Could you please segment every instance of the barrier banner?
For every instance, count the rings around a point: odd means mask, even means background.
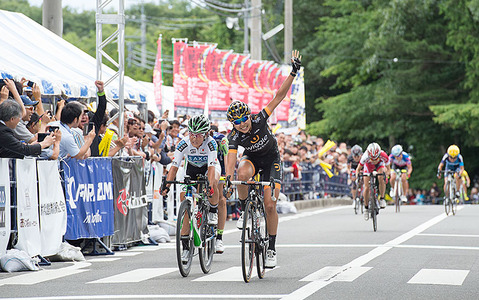
[[[175,107],[188,107],[188,77],[186,71],[188,56],[187,54],[188,48],[187,44],[183,42],[175,42],[173,45],[173,52],[174,68],[173,83],[175,96],[174,97],[174,103]]]
[[[9,164],[10,159],[4,158],[0,158],[0,174],[3,174],[0,177],[0,256],[5,255],[8,244],[11,230],[10,202],[11,200],[10,189]]]
[[[113,193],[112,166],[110,158],[91,158],[84,160],[69,159],[63,160],[61,165],[64,172],[64,179],[67,208],[67,229],[65,235],[65,239],[70,240],[74,240],[82,238],[94,238],[113,235]]]
[[[151,181],[153,186],[152,212],[152,217],[151,221],[154,223],[164,220],[164,211],[163,198],[160,194],[160,190],[162,182],[163,170],[163,165],[157,162],[152,163],[153,169],[153,177],[152,175],[153,180]]]
[[[37,161],[38,182],[39,190],[40,222],[41,256],[48,256],[57,254],[59,252],[63,236],[66,232],[67,224],[67,218],[65,197],[63,192],[61,180],[58,168],[58,161]]]
[[[18,159],[15,162],[15,169],[17,189],[17,219],[18,241],[14,248],[21,250],[23,250],[33,257],[41,254],[41,244],[39,223],[38,206],[37,181],[36,160],[27,158],[22,160]]]
[[[141,240],[141,233],[146,227],[148,222],[147,209],[147,198],[146,193],[142,158],[135,157],[124,160],[115,157],[112,161],[114,192],[114,224],[115,232],[112,239],[112,245],[122,245]]]
[[[160,36],[157,42],[157,54],[155,62],[155,66],[153,70],[153,78],[154,90],[155,102],[157,107],[159,111],[161,111],[162,101],[162,95],[161,91],[162,83],[162,71],[161,44],[162,39],[160,34]]]

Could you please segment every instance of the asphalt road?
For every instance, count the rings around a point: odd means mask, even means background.
[[[206,275],[202,273],[197,256],[188,278],[182,278],[177,268],[174,243],[151,246],[134,247],[111,256],[87,257],[87,261],[77,263],[57,262],[37,272],[0,273],[0,298],[49,299],[263,299],[479,299],[479,205],[461,207],[456,216],[446,216],[442,206],[404,206],[399,214],[390,205],[378,215],[378,232],[373,232],[371,221],[364,221],[362,215],[354,215],[352,207],[337,207],[304,211],[294,215],[281,215],[277,241],[278,267],[267,272],[264,279],[253,278],[250,283],[242,282],[239,241],[241,232],[235,228],[235,221],[228,222],[224,237],[226,252],[215,256],[211,272]]]

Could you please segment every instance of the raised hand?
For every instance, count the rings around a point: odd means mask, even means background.
[[[103,92],[104,88],[104,84],[103,81],[99,80],[97,80],[96,79],[95,84],[97,88],[99,93]]]
[[[301,60],[302,56],[299,55],[299,51],[295,50],[292,53],[292,59],[291,57],[292,67],[292,73],[291,75],[295,76],[300,69],[301,67]]]

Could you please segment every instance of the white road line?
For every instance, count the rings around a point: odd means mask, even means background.
[[[235,281],[242,282],[243,280],[241,267],[230,267],[230,268],[210,274],[200,277],[192,281],[214,281],[219,282],[217,281],[223,282],[228,281],[230,282]],[[252,278],[256,277],[256,269],[255,267],[252,274]],[[277,269],[280,267],[278,266],[273,269],[266,269],[266,272]]]
[[[418,234],[418,236],[427,236],[444,237],[453,237],[470,238],[479,238],[479,235],[474,235],[456,234],[440,234],[424,233],[420,233],[422,234]]]
[[[408,283],[413,284],[424,284],[453,285],[462,285],[470,270],[462,270],[440,269],[421,269],[418,273],[409,280]]]
[[[285,295],[279,294],[240,294],[236,295],[216,294],[199,295],[191,294],[176,294],[172,295],[158,294],[156,295],[93,295],[71,296],[38,297],[20,298],[0,298],[0,299],[5,300],[78,300],[101,299],[259,299],[279,299]]]
[[[134,252],[124,251],[117,251],[119,252],[115,252],[114,256],[125,257],[135,256],[140,254],[143,252],[138,252],[132,251]]]
[[[280,217],[279,218],[279,223],[292,220],[300,219],[306,217],[312,216],[333,211],[345,209],[350,209],[350,208],[349,204],[345,206],[341,206],[333,207],[311,211],[304,212],[288,216]],[[223,234],[223,235],[237,232],[241,232],[240,231],[239,229],[231,229],[229,230],[225,230]]]
[[[396,238],[384,244],[373,249],[369,252],[353,260],[349,263],[339,268],[341,272],[331,275],[335,277],[341,275],[339,274],[352,268],[359,268],[393,248],[406,241],[448,217],[443,213],[435,217],[418,226]],[[296,290],[281,299],[295,300],[304,299],[314,294],[319,290],[333,282],[332,278],[333,277],[314,281]]]
[[[178,268],[141,268],[137,269],[112,276],[100,279],[95,281],[87,282],[87,284],[110,283],[125,283],[138,282],[150,279],[155,277],[164,275],[172,272],[176,272]]]
[[[58,269],[46,270],[42,270],[8,278],[0,280],[0,286],[5,285],[31,285],[47,281],[56,279],[67,276],[78,274],[90,270],[84,270],[80,269],[91,265],[91,263],[85,262],[79,262],[67,267]]]
[[[110,262],[114,261],[119,260],[122,258],[120,257],[104,257],[100,258],[94,258],[86,260],[89,262]]]

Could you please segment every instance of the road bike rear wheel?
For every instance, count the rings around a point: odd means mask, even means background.
[[[446,215],[450,215],[449,214],[451,210],[450,200],[447,198],[445,198],[444,201],[445,211]]]
[[[257,273],[259,278],[262,279],[265,273],[265,265],[266,251],[268,247],[269,243],[269,235],[267,229],[266,215],[263,202],[258,205],[258,210],[260,218],[255,222],[258,226],[258,233],[255,239],[259,242],[256,246],[256,259]],[[264,224],[264,226],[261,225]]]
[[[249,282],[251,278],[252,271],[254,262],[255,250],[256,244],[254,240],[254,232],[256,229],[254,221],[254,214],[255,210],[252,202],[248,201],[245,209],[243,213],[243,223],[241,245],[241,250],[242,270],[243,278],[245,282]]]
[[[199,254],[200,266],[204,274],[208,274],[211,269],[213,259],[213,255],[215,252],[215,226],[207,225],[208,221],[207,216],[208,213],[205,208],[202,214],[203,218],[200,233],[202,243],[202,247],[199,250]]]
[[[376,198],[375,191],[372,185],[371,187],[371,197],[370,199],[369,208],[371,215],[373,223],[373,229],[376,233],[377,229],[377,215]]]
[[[193,229],[191,227],[191,221],[190,203],[186,200],[181,203],[178,213],[177,223],[176,230],[176,245],[177,261],[180,273],[183,277],[187,277],[191,269],[192,261],[193,256],[194,252]],[[188,248],[184,247],[184,244],[182,240],[181,231],[183,225],[189,227],[189,233],[188,238],[186,244]],[[189,251],[186,262],[182,262],[182,255],[185,249]]]
[[[396,177],[395,187],[394,192],[395,208],[395,212],[397,213],[400,212],[400,203],[401,201],[399,193],[399,189],[401,188],[398,182],[398,180],[402,179],[400,177]]]

